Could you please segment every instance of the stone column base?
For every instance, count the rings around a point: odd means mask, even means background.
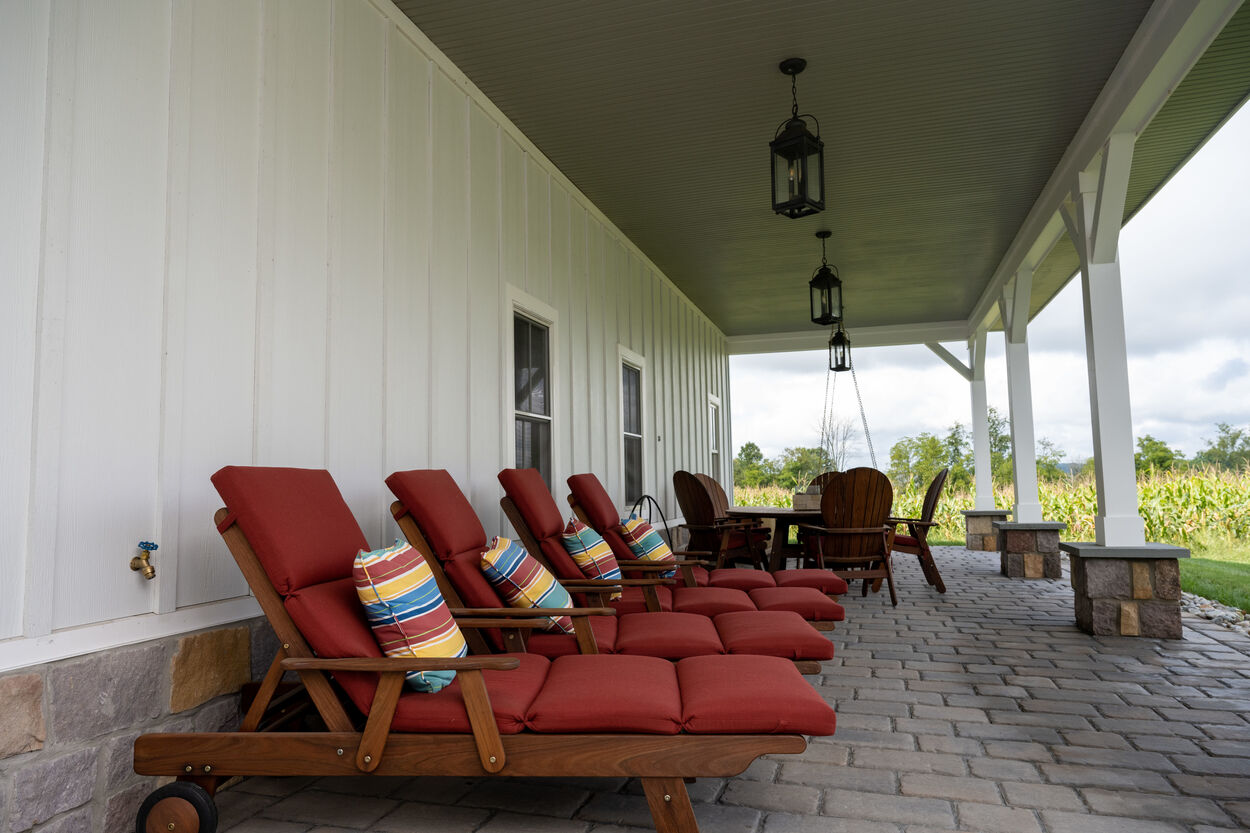
[[[965,516],[966,542],[966,549],[977,551],[998,551],[998,535],[994,527],[994,522],[1005,522],[1010,513],[1009,510],[991,509],[993,510],[964,510],[960,513]]]
[[[1014,522],[996,522],[992,525],[998,532],[997,542],[1000,555],[1000,570],[1002,575],[1012,578],[1061,578],[1062,574],[1059,544],[1059,532],[1067,527],[1064,523],[1054,522],[1018,523]]]
[[[1148,544],[1138,547],[1108,547],[1087,543],[1061,544],[1070,557],[1076,621],[1080,629],[1096,636],[1125,636],[1178,639],[1182,637],[1178,559],[1190,557],[1188,549],[1159,544]]]

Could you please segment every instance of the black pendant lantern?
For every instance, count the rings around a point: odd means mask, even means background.
[[[829,342],[829,370],[839,372],[851,369],[850,350],[850,340],[840,321]]]
[[[809,282],[811,319],[814,324],[826,326],[840,322],[842,315],[842,284],[835,268],[828,265],[825,254],[825,241],[832,235],[830,230],[822,230],[815,233],[822,242],[822,263]]]
[[[774,140],[770,143],[773,211],[793,219],[811,215],[824,210],[823,171],[823,143],[819,136],[819,122],[809,114],[798,115],[796,76],[807,66],[803,58],[790,58],[780,64],[781,72],[792,77],[792,115],[778,127]],[[804,118],[809,118],[816,124],[816,136],[808,131]]]

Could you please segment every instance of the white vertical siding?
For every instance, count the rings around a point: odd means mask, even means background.
[[[4,352],[0,430],[7,438],[0,461],[0,571],[25,580],[0,582],[0,641],[151,611],[165,612],[242,595],[246,590],[209,520],[218,500],[207,478],[231,463],[329,467],[373,544],[390,537],[384,475],[401,468],[444,467],[464,486],[489,533],[501,531],[496,472],[511,459],[508,297],[514,288],[554,310],[556,498],[563,503],[567,474],[593,470],[619,501],[622,483],[619,344],[645,358],[644,463],[647,487],[672,512],[671,470],[706,465],[706,392],[726,394],[724,337],[386,0],[130,0],[107,5],[68,0],[58,4],[6,4],[0,26],[1,107],[0,212],[7,233],[0,240],[0,337]],[[137,540],[157,539],[157,580],[148,584],[126,568]]]

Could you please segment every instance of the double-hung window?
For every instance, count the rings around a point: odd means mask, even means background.
[[[709,422],[708,435],[710,443],[710,459],[712,476],[718,480],[722,479],[723,473],[721,466],[721,403],[720,398],[714,395],[709,395]]]
[[[520,313],[515,313],[513,347],[515,404],[514,408],[515,432],[515,464],[517,468],[536,468],[550,489],[551,484],[552,462],[552,407],[550,399],[550,329],[545,325]]]
[[[633,504],[643,493],[643,476],[642,447],[643,441],[642,412],[642,368],[624,359],[621,364],[622,380],[622,443],[624,495],[627,504]]]

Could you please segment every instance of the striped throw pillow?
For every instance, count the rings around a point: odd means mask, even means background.
[[[620,580],[622,576],[619,565],[606,541],[596,532],[573,517],[562,531],[561,539],[563,546],[585,576],[591,579]],[[622,592],[616,591],[609,597],[614,600],[621,598]]]
[[[353,565],[353,577],[358,596],[365,609],[367,619],[385,656],[460,657],[468,655],[468,646],[442,597],[430,568],[419,553],[408,544],[397,540],[392,546],[369,552],[359,551]],[[406,674],[406,683],[417,691],[436,692],[452,682],[456,672],[449,670],[412,672]]]
[[[481,556],[481,567],[484,575],[512,608],[573,608],[572,597],[543,566],[528,554],[520,543],[498,536]],[[573,621],[567,616],[553,616],[545,630],[552,632],[574,633]]]
[[[622,518],[617,530],[637,559],[658,562],[675,562],[676,558],[661,536],[645,521],[632,513],[628,519]],[[664,577],[672,577],[676,575],[676,570],[671,570],[660,574]]]

